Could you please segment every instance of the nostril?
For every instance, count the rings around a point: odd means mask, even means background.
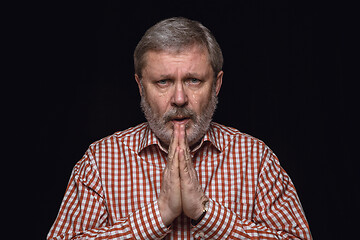
[[[186,106],[189,104],[186,102],[181,102],[183,103],[179,102],[175,102],[175,101],[170,104],[174,107],[180,107],[181,108]]]

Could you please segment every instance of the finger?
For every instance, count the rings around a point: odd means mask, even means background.
[[[187,166],[185,162],[185,158],[184,149],[180,148],[179,149],[178,160],[179,164],[180,174],[181,179],[183,180],[190,175],[188,175],[188,170]]]
[[[186,132],[185,127],[184,125],[180,125],[179,128],[179,145],[182,149],[186,150],[187,149],[186,142]]]
[[[190,149],[188,145],[187,140],[186,130],[184,125],[181,125],[180,131],[179,134],[179,145],[184,151],[184,158],[185,164],[189,165],[188,167],[189,169],[193,167],[192,164],[191,158]]]
[[[177,180],[178,182],[180,177],[179,168],[179,162],[178,158],[179,154],[179,147],[178,147],[176,148],[175,149],[174,154],[172,159],[168,161],[168,163],[165,168],[163,172],[163,178],[161,187],[173,188],[176,187],[174,184]]]
[[[179,155],[178,155],[179,160],[180,176],[183,172],[184,173],[188,176],[190,176],[191,173],[189,172],[193,171],[193,167],[191,163],[191,161],[187,160],[186,157],[186,151],[184,149],[180,148],[179,149]],[[190,162],[190,165],[189,163]]]
[[[180,149],[179,154],[179,158],[180,172],[180,176],[182,176],[181,174],[184,173],[188,173],[189,169],[187,165],[187,156],[186,152],[185,137],[185,133],[184,129],[182,129],[180,130],[179,141],[179,147]],[[184,175],[183,177],[185,177]]]
[[[172,164],[173,162],[173,170],[176,171],[177,175],[176,173],[176,176],[179,176],[179,154],[180,156],[179,152],[180,148],[178,147],[176,147],[174,158]]]
[[[171,141],[169,146],[168,161],[172,161],[175,155],[176,149],[178,145],[178,129],[175,125],[174,128],[172,135]]]
[[[190,153],[190,148],[189,147],[187,133],[185,128],[184,134],[185,132],[185,138],[184,136],[185,142],[186,150],[188,153],[189,155]]]
[[[189,186],[192,189],[197,189],[198,181],[197,173],[194,167],[191,162],[191,161],[186,160],[186,157],[184,149],[180,148],[178,157],[179,159],[179,164],[180,178],[184,185],[182,186],[185,187],[187,190]]]
[[[197,185],[198,185],[198,178],[196,169],[195,169],[191,160],[190,154],[186,154],[189,152],[180,147],[179,153],[178,155],[179,163],[180,179],[186,184],[191,184],[189,185],[196,184],[193,186],[195,190],[196,189],[199,188],[194,186]]]

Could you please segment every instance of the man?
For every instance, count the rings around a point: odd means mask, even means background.
[[[208,29],[198,22],[183,18],[172,18],[161,21],[149,29],[138,44],[134,52],[135,77],[141,96],[141,106],[148,122],[115,134],[93,143],[83,157],[75,166],[57,218],[48,235],[48,239],[243,239],[311,239],[310,230],[294,187],[286,172],[281,168],[275,155],[262,141],[233,129],[211,121],[217,104],[217,96],[221,88],[223,75],[222,67],[223,59],[220,47]]]

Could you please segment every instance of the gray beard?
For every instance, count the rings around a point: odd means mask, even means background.
[[[178,116],[189,116],[193,123],[192,130],[190,134],[187,131],[187,140],[190,147],[199,142],[201,138],[205,135],[210,126],[212,119],[214,113],[218,103],[218,99],[215,90],[215,85],[212,88],[212,93],[208,105],[205,107],[200,115],[185,107],[175,107],[167,112],[162,116],[154,112],[147,100],[144,89],[142,89],[143,95],[141,98],[141,108],[148,122],[149,126],[154,133],[160,140],[164,145],[169,146],[172,136],[172,132],[166,127],[166,123],[168,123],[173,117]]]

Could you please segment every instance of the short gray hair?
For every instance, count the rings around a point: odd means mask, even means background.
[[[134,63],[135,73],[142,79],[142,71],[145,65],[145,54],[149,51],[172,51],[179,52],[196,44],[206,48],[209,55],[211,65],[215,75],[216,75],[221,71],[223,64],[223,56],[219,45],[210,30],[201,24],[200,22],[181,17],[176,17],[172,18],[166,19],[159,22],[147,30],[137,45],[134,52]]]

